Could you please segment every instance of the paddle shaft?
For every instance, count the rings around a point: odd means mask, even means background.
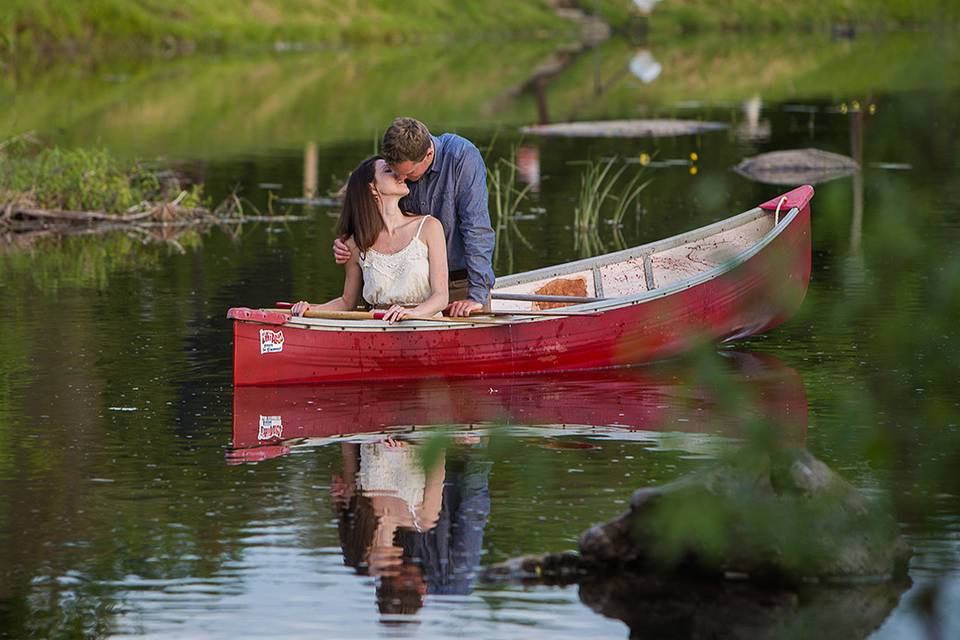
[[[382,311],[339,311],[309,310],[304,312],[303,317],[319,319],[348,320],[382,320],[386,312]],[[476,318],[457,318],[440,316],[436,317],[432,316],[411,315],[407,314],[402,320],[415,320],[437,322],[480,324],[505,324],[500,321]],[[282,313],[290,313],[289,309],[278,308],[270,311]]]
[[[593,316],[600,315],[599,312],[583,311],[565,311],[558,309],[555,310],[479,310],[472,313],[471,316],[480,316],[484,315],[501,316],[513,316],[517,315],[534,316]],[[274,304],[281,310],[285,310],[292,307],[292,303],[279,301]],[[351,312],[345,311],[340,311],[336,312],[329,312],[338,314],[355,313],[367,314],[372,312],[365,312],[355,311]],[[407,316],[413,319],[427,319],[426,317],[420,316]],[[369,316],[355,318],[358,319],[371,319]],[[316,316],[308,315],[307,317],[320,317]],[[440,318],[429,318],[433,320],[437,320]]]

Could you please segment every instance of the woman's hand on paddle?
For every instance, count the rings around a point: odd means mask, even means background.
[[[400,305],[392,305],[384,314],[382,319],[392,324],[404,318],[410,312],[406,308]]]
[[[343,238],[335,238],[333,245],[333,250],[335,262],[340,265],[347,263],[351,256],[351,251],[345,242]]]
[[[291,307],[291,314],[294,316],[303,316],[305,312],[310,309],[310,304],[306,301],[299,301]]]

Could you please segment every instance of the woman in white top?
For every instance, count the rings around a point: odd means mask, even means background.
[[[448,280],[446,244],[442,226],[436,218],[401,212],[398,201],[410,191],[404,180],[397,177],[381,157],[375,156],[364,161],[351,175],[348,182],[337,230],[338,237],[346,237],[352,255],[345,265],[345,282],[342,296],[324,304],[312,305],[305,301],[298,301],[292,308],[293,315],[303,315],[306,310],[354,310],[362,293],[365,301],[374,307],[387,310],[383,318],[392,323],[408,315],[434,315],[448,306]]]

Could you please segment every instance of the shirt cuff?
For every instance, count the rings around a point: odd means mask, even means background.
[[[467,298],[482,305],[486,304],[490,294],[490,289],[481,287],[471,286],[468,290]]]

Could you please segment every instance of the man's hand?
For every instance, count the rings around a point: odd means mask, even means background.
[[[342,238],[335,238],[333,245],[333,250],[335,262],[340,265],[347,263],[351,256],[351,252],[350,250]]]
[[[483,305],[470,299],[463,300],[459,300],[452,303],[446,308],[446,314],[451,317],[465,317],[469,316],[476,311],[482,310]]]

